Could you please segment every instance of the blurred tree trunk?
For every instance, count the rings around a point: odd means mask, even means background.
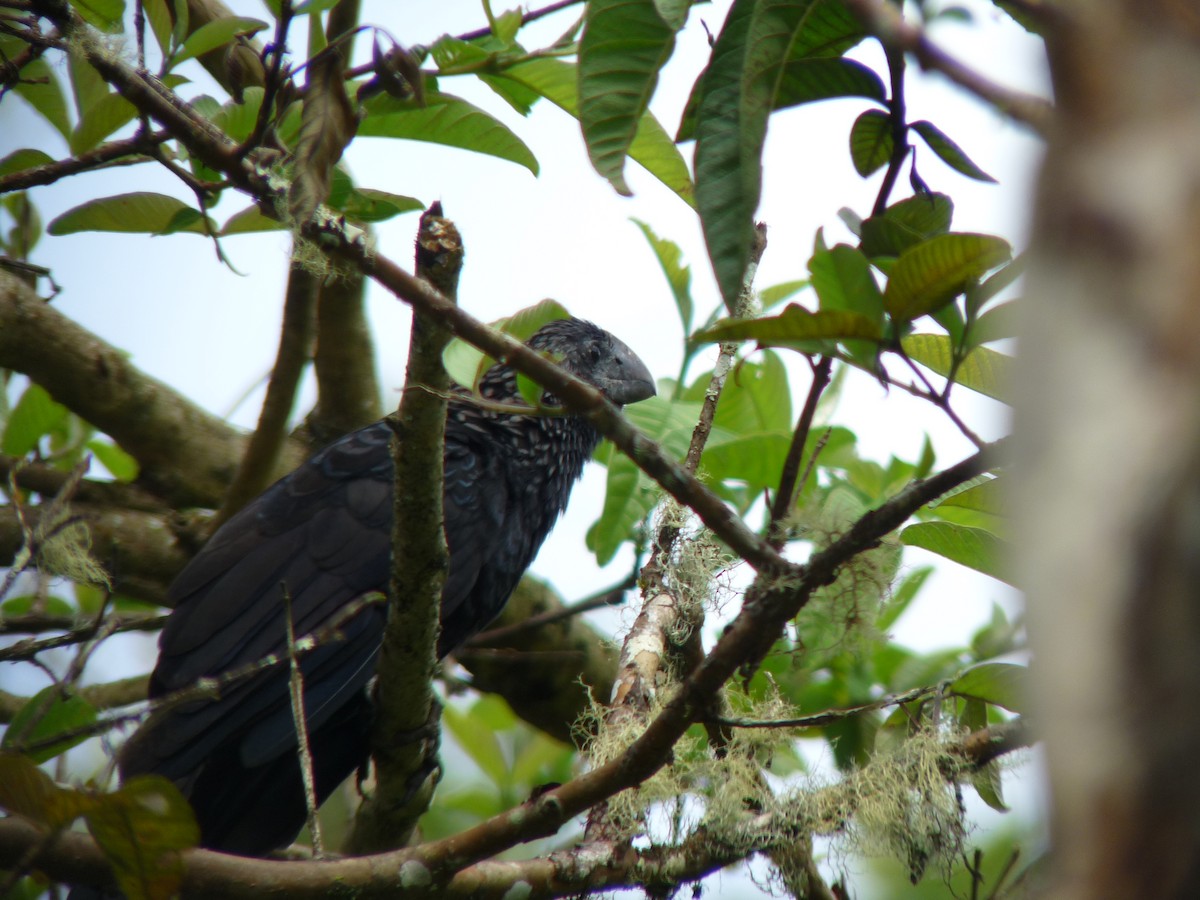
[[[1052,796],[1054,898],[1200,897],[1200,501],[1200,13],[1193,4],[1161,0],[1094,3],[1062,2],[1062,19],[1048,43],[1059,115],[1049,146],[1036,205],[1018,404],[1021,557],[1035,652],[1040,729],[1045,736]]]

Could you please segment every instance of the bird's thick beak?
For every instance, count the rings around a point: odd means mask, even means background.
[[[629,348],[622,344],[616,349],[617,363],[616,371],[605,387],[605,393],[613,403],[620,405],[626,405],[653,397],[657,392],[653,377],[644,362]]]

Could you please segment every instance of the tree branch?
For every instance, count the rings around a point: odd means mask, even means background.
[[[929,40],[922,29],[906,22],[898,8],[884,0],[846,0],[846,4],[870,32],[876,36],[885,47],[912,54],[924,70],[938,71],[957,84],[1012,118],[1027,125],[1039,134],[1046,135],[1053,115],[1053,106],[1042,98],[1006,88],[991,81],[947,54]]]
[[[269,484],[294,466],[281,471],[279,461],[287,436],[287,427],[301,378],[310,357],[315,327],[315,314],[320,278],[294,258],[290,265],[278,351],[255,432],[249,438],[240,463],[213,527],[219,527],[247,503],[259,495]]]
[[[375,793],[361,805],[347,846],[353,853],[367,853],[404,845],[432,796],[435,780],[427,770],[428,757],[437,745],[436,718],[438,710],[431,683],[436,664],[442,592],[450,562],[443,527],[443,472],[445,421],[450,380],[442,365],[442,354],[450,336],[437,320],[419,311],[414,313],[405,386],[397,415],[392,421],[395,490],[388,622],[381,645],[376,683],[377,700],[371,749],[377,772]],[[435,203],[421,218],[417,241],[417,273],[454,297],[463,260],[462,240],[452,222],[442,217],[440,203]],[[417,740],[405,740],[402,735],[421,735]],[[433,734],[421,734],[428,725]]]
[[[22,372],[46,389],[55,399],[114,439],[142,465],[139,483],[177,505],[209,505],[223,495],[245,440],[225,422],[200,409],[163,383],[139,371],[121,351],[104,342],[39,299],[27,284],[0,270],[0,366]],[[301,449],[295,446],[287,451],[286,466],[293,467],[301,461]]]

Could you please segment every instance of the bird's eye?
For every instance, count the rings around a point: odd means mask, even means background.
[[[600,347],[595,344],[589,345],[589,356],[592,364],[598,364],[602,357],[602,352]]]

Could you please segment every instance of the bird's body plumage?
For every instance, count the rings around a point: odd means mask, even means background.
[[[230,519],[177,578],[169,592],[176,609],[164,629],[150,692],[156,698],[286,650],[285,590],[297,636],[318,631],[366,593],[387,590],[393,513],[392,429],[381,421],[345,436],[310,459]],[[483,408],[460,396],[449,403],[444,442],[444,520],[450,563],[442,599],[439,657],[453,650],[499,613],[567,502],[571,488],[600,440],[597,431],[581,416],[518,416]],[[262,670],[224,691],[219,699],[198,701],[157,713],[127,744],[120,761],[123,777],[155,772],[177,783],[195,808],[205,847],[258,855],[291,842],[306,819],[285,664]],[[318,796],[323,799],[367,759],[372,715],[369,690],[387,611],[382,604],[365,605],[339,626],[341,639],[328,641],[302,658],[307,726],[312,744]],[[632,351],[595,325],[571,319],[550,323],[529,344],[559,357],[563,366],[601,389],[616,403],[634,402],[654,393],[648,372]],[[488,400],[521,403],[513,371],[496,365],[484,376],[479,389]]]

